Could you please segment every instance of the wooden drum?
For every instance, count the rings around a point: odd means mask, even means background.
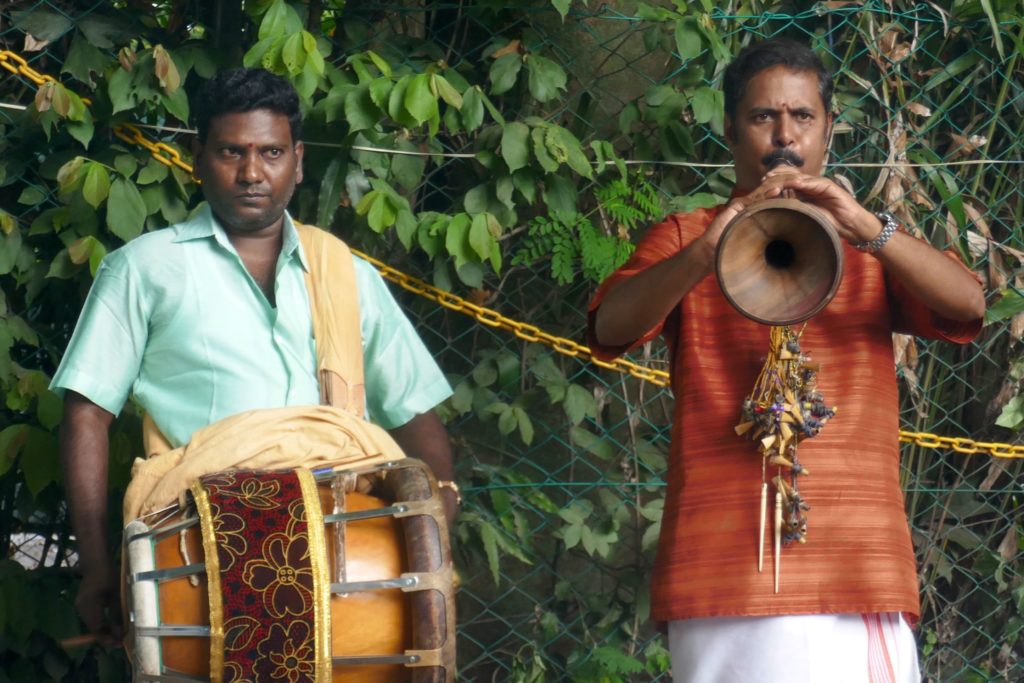
[[[447,683],[455,680],[455,622],[453,576],[448,531],[436,482],[423,462],[410,458],[363,470],[314,472],[323,513],[330,583],[330,635],[331,677],[334,682],[357,683]],[[211,670],[210,609],[203,543],[194,501],[189,506],[131,522],[125,529],[128,605],[134,677],[136,681],[229,681]]]

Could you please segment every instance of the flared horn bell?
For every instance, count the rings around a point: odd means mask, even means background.
[[[821,311],[834,296],[842,279],[843,261],[843,246],[828,216],[813,206],[796,199],[780,198],[757,202],[738,214],[723,230],[716,252],[716,274],[721,289],[727,300],[743,315],[759,323],[778,326],[799,323]]]

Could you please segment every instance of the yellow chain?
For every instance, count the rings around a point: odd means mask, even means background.
[[[668,372],[645,367],[624,359],[605,361],[595,358],[589,348],[570,339],[550,334],[533,325],[516,321],[493,310],[480,306],[404,273],[360,251],[352,249],[354,253],[374,265],[384,277],[411,292],[435,302],[448,309],[474,317],[480,323],[493,328],[509,331],[524,341],[546,344],[558,353],[588,361],[597,366],[626,374],[661,387],[670,386],[670,376]],[[944,437],[929,433],[900,430],[898,439],[903,443],[911,443],[925,448],[936,449],[943,448],[966,454],[986,453],[994,457],[1011,459],[1024,458],[1024,446],[993,442],[980,442],[964,437]],[[169,166],[176,166],[191,175],[193,167],[182,159],[178,151],[165,143],[152,141],[138,128],[130,124],[118,124],[113,127],[114,135],[126,142],[144,147],[159,162]],[[55,79],[30,68],[22,57],[9,51],[0,51],[0,66],[15,74],[23,75],[39,85]]]
[[[55,82],[54,78],[48,75],[39,73],[30,67],[25,59],[15,53],[3,49],[0,53],[0,66],[7,70],[13,74],[26,77],[38,86],[42,86],[47,82]]]
[[[433,301],[446,308],[472,316],[481,323],[490,327],[503,329],[526,341],[546,344],[561,354],[590,361],[600,367],[616,370],[663,387],[669,385],[669,374],[665,371],[650,369],[626,360],[603,361],[595,358],[589,348],[570,339],[550,334],[533,325],[520,322],[502,315],[496,311],[478,305],[429,284],[419,279],[401,272],[370,256],[353,249],[352,251],[375,266],[385,278],[409,291]]]
[[[175,166],[190,174],[192,173],[193,167],[182,159],[178,150],[165,143],[152,141],[138,128],[130,124],[116,124],[112,129],[115,136],[126,142],[144,147],[149,151],[155,160],[168,166]]]

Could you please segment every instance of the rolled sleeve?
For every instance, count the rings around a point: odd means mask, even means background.
[[[668,258],[674,256],[703,232],[719,211],[720,206],[710,210],[700,209],[688,214],[675,214],[652,226],[642,238],[630,259],[599,286],[588,308],[587,340],[594,357],[600,360],[611,360],[640,345],[651,341],[663,332],[666,322],[678,314],[678,308],[662,321],[631,342],[620,345],[601,344],[595,334],[597,312],[608,293],[627,280]]]

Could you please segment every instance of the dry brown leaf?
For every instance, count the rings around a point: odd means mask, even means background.
[[[987,254],[990,241],[986,238],[972,230],[968,230],[966,233],[969,252],[974,260],[978,260]],[[955,243],[957,232],[956,224],[951,215],[947,215],[947,233],[951,243]],[[948,229],[950,224],[952,224],[952,234]]]
[[[25,34],[23,49],[23,51],[28,52],[40,51],[50,44],[50,40],[38,40],[30,34]]]
[[[893,335],[894,358],[897,366],[904,365],[912,369],[916,369],[918,362],[918,354],[916,345],[913,336],[897,333]]]
[[[974,135],[966,136],[953,133],[949,133],[950,137],[953,142],[953,147],[952,152],[949,158],[954,159],[961,157],[969,156],[987,143],[987,138],[980,135]]]
[[[906,58],[911,53],[911,45],[900,40],[901,35],[894,27],[890,27],[883,32],[878,41],[879,49],[881,52],[890,62],[897,63]]]
[[[1010,525],[1006,533],[998,547],[998,551],[1000,556],[1004,562],[1010,562],[1016,557],[1019,552],[1019,542],[1018,537],[1017,526],[1015,523]]]
[[[1002,464],[998,459],[994,458],[990,460],[988,471],[986,477],[979,486],[979,490],[983,492],[988,491],[994,486],[1000,476],[1004,473],[1005,469]]]
[[[1010,333],[1017,341],[1024,339],[1024,313],[1021,313],[1014,316],[1011,320],[1009,328]]]
[[[131,48],[124,46],[118,53],[118,59],[121,66],[125,71],[131,72],[134,66],[137,56]]]
[[[491,59],[497,59],[505,55],[512,54],[518,54],[522,52],[521,47],[521,41],[517,39],[511,41],[491,54]]]
[[[911,102],[906,105],[906,108],[913,113],[926,118],[932,116],[932,110],[928,107],[917,102]]]
[[[485,306],[494,292],[480,288],[474,288],[469,291],[467,298],[473,303],[478,306]]]

